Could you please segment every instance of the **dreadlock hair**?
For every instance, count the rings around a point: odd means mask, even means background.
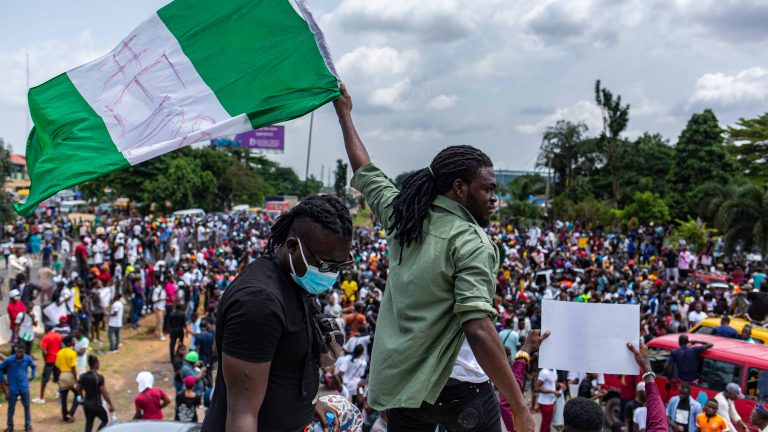
[[[480,168],[493,166],[492,162],[486,154],[477,148],[467,145],[448,147],[437,154],[428,167],[419,170],[407,177],[401,185],[400,192],[394,199],[392,203],[392,217],[394,237],[400,244],[402,248],[414,243],[420,243],[423,238],[423,223],[427,216],[431,205],[436,197],[449,191],[457,178],[469,184],[476,175]]]
[[[278,247],[286,241],[295,222],[301,219],[306,219],[318,225],[325,230],[349,238],[353,235],[352,221],[348,208],[336,197],[329,195],[315,195],[307,198],[288,212],[280,216],[272,227],[267,244],[267,253],[273,255]]]

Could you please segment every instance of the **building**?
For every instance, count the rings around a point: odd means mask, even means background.
[[[10,158],[10,172],[8,176],[5,180],[3,189],[7,192],[16,193],[22,192],[21,195],[27,195],[31,183],[28,175],[25,156],[20,154],[11,153]]]
[[[528,175],[533,175],[538,174],[534,171],[524,170],[512,170],[496,169],[495,172],[497,184],[506,186],[516,178],[521,176]]]

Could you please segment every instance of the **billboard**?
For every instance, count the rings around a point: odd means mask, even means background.
[[[268,126],[254,130],[235,135],[233,139],[220,138],[211,141],[212,147],[222,147],[231,146],[265,151],[283,152],[285,143],[284,136],[284,126]]]

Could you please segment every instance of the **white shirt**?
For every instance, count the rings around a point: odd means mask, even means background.
[[[153,309],[158,310],[165,311],[165,307],[166,295],[165,289],[161,286],[157,286],[152,290],[151,299],[153,303]]]
[[[88,356],[87,351],[89,344],[89,339],[84,336],[79,340],[75,339],[74,351],[79,351],[83,349],[87,350],[82,354],[78,354],[76,363],[77,367],[78,374],[78,378],[87,371],[87,358]]]
[[[554,369],[541,369],[537,379],[542,382],[541,390],[550,391],[556,391],[557,373]],[[557,398],[553,393],[538,393],[538,403],[541,405],[550,405],[554,404]]]
[[[489,381],[489,379],[480,366],[475,357],[467,340],[465,339],[456,360],[450,377],[460,381],[472,383],[483,383]]]
[[[691,311],[688,315],[688,320],[691,327],[695,326],[697,324],[703,320],[707,318],[707,316],[706,312],[702,311],[701,312],[697,312],[694,310],[695,311]]]
[[[108,324],[111,327],[116,327],[121,328],[123,324],[123,320],[124,306],[121,301],[115,301],[112,305],[110,310],[110,314]]]
[[[366,370],[367,362],[362,358],[353,359],[351,355],[345,357],[345,361],[338,362],[338,367],[337,372],[344,372],[342,379],[345,387],[350,395],[357,395],[357,386],[360,380],[363,376]]]
[[[633,419],[634,423],[638,425],[639,430],[642,431],[646,429],[647,413],[647,407],[639,407],[634,410]]]

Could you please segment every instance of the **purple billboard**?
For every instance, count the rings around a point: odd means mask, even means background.
[[[267,126],[259,129],[239,134],[235,136],[233,141],[243,148],[262,150],[278,151],[280,152],[284,151],[284,126]]]

